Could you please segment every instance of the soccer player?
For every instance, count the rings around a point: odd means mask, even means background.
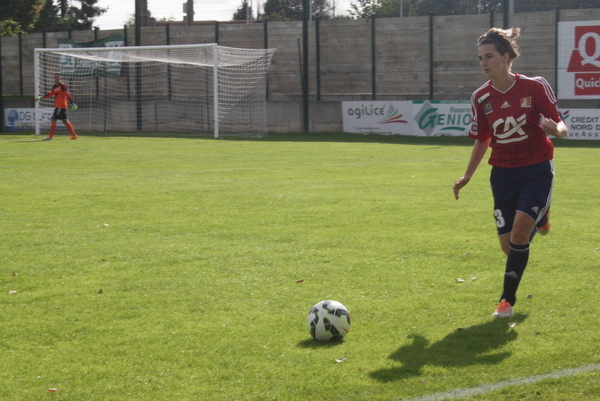
[[[557,110],[557,100],[548,82],[542,77],[529,77],[511,72],[512,61],[521,54],[515,40],[520,34],[520,28],[501,29],[493,28],[478,38],[478,56],[480,65],[489,80],[474,92],[471,99],[473,116],[469,136],[475,141],[465,174],[455,182],[453,188],[455,198],[459,200],[459,191],[468,184],[489,147],[492,149],[489,163],[492,167],[490,180],[494,199],[494,212],[501,248],[507,256],[502,294],[492,317],[511,317],[517,299],[516,293],[528,261],[530,241],[535,231],[547,224],[554,179],[553,146],[547,134],[563,139],[568,131]]]
[[[67,118],[66,111],[69,104],[74,111],[78,108],[74,102],[73,97],[68,89],[67,85],[63,82],[59,73],[55,73],[54,78],[55,84],[50,92],[42,96],[35,99],[37,101],[43,98],[54,97],[54,106],[55,108],[51,120],[51,125],[49,135],[43,139],[46,140],[52,140],[57,126],[57,120],[61,120],[71,135],[71,140],[79,138],[73,127],[73,126]]]

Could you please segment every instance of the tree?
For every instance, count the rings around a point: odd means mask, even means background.
[[[102,8],[96,5],[99,0],[80,0],[81,8],[78,8],[74,6],[70,6],[69,13],[73,16],[73,20],[72,28],[76,30],[87,30],[91,29],[93,23],[95,18],[103,14],[108,9]]]
[[[303,20],[303,0],[267,0],[264,5],[264,17],[270,21],[299,21]],[[312,19],[319,19],[324,20],[331,19],[333,15],[333,8],[329,0],[311,0],[311,15]]]
[[[94,19],[104,13],[107,9],[96,6],[97,0],[76,0],[81,4],[80,8],[70,4],[69,0],[57,0],[56,6],[53,0],[2,0],[2,13],[0,17],[0,34],[4,36],[22,33],[48,31],[63,31],[71,29],[80,30],[91,29]]]
[[[504,0],[404,0],[403,6],[405,15],[427,16],[433,11],[433,15],[458,15],[497,12],[502,12],[504,7]],[[558,6],[562,9],[573,9],[600,8],[600,0],[514,0],[514,12],[519,13],[545,11],[552,11]],[[354,18],[383,17],[394,17],[399,16],[399,0],[357,0],[357,3],[351,3],[350,13]]]
[[[33,28],[45,4],[46,0],[2,0],[0,20],[0,34],[3,36],[15,35],[21,33],[27,33]]]
[[[68,14],[62,15],[59,6],[54,5],[53,1],[46,1],[46,3],[40,14],[39,18],[31,32],[48,32],[65,31],[71,28],[73,22],[72,17]]]
[[[249,5],[247,0],[242,0],[242,4],[240,6],[233,15],[232,20],[235,21],[245,21],[247,20],[248,10]]]
[[[350,15],[351,16],[358,19],[368,18],[376,16],[378,3],[376,0],[357,0],[359,3],[351,3],[350,6],[351,8],[348,10]]]
[[[351,16],[358,19],[362,18],[379,17],[398,17],[401,13],[401,7],[403,15],[415,15],[414,11],[416,0],[403,0],[402,7],[399,0],[357,0],[359,4],[351,3],[351,7],[348,11]]]
[[[577,9],[600,8],[600,0],[520,0],[514,4],[515,12],[524,12],[547,11],[552,11],[558,6],[562,9]]]

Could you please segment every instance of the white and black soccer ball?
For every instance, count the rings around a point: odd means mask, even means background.
[[[350,314],[347,308],[339,302],[331,300],[323,300],[313,306],[307,316],[307,329],[314,339],[321,341],[339,341],[349,332],[351,324]]]

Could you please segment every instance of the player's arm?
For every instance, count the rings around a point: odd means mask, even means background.
[[[53,92],[51,92],[53,91],[49,92],[41,96],[36,97],[35,100],[36,101],[38,101],[44,98],[47,98],[53,96]]]
[[[558,111],[557,100],[549,83],[543,77],[538,77],[537,80],[541,85],[538,97],[540,104],[540,111],[544,118],[542,124],[542,128],[546,134],[554,136],[558,138],[564,138],[568,133],[568,129],[566,125],[562,120]]]
[[[74,99],[74,98],[69,90],[67,85],[64,83],[62,83],[62,90],[63,90],[69,105],[73,111],[78,110],[78,106],[75,104]]]
[[[63,89],[67,98],[67,99],[70,104],[73,103],[74,103],[74,99],[66,84],[63,83]]]
[[[459,200],[459,193],[462,188],[468,184],[471,178],[474,174],[485,154],[491,142],[491,137],[486,140],[475,140],[470,159],[466,170],[464,175],[455,182],[453,188],[455,199]]]
[[[549,118],[545,118],[542,124],[542,128],[546,134],[552,135],[558,138],[564,138],[568,133],[568,129],[565,123],[562,121],[557,122]]]

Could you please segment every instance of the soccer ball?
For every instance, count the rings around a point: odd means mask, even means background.
[[[307,319],[307,329],[314,339],[321,341],[339,341],[350,331],[351,320],[349,312],[345,306],[339,302],[331,300],[323,300],[314,305],[308,314]]]

